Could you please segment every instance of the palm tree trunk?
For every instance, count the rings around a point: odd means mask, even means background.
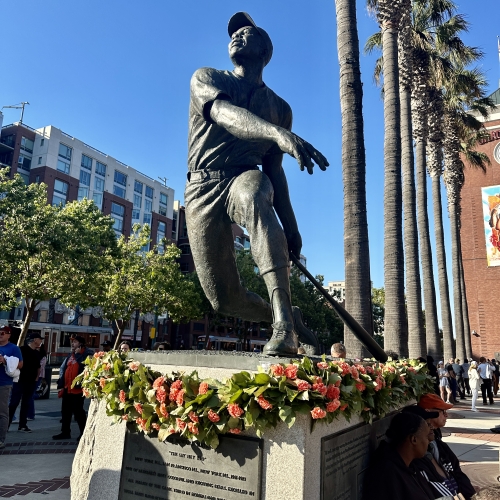
[[[441,313],[443,336],[443,348],[440,346],[439,337],[433,338],[428,338],[428,347],[429,353],[436,361],[443,353],[444,359],[448,359],[454,356],[453,341],[453,329],[447,269],[444,236],[440,175],[431,175],[434,219],[434,228],[436,244],[436,254],[438,269],[438,276],[440,295]]]
[[[359,59],[359,41],[358,37],[355,0],[335,0],[336,9],[338,54],[340,69],[340,98],[342,122],[342,164],[344,191],[344,247],[346,294],[345,308],[368,332],[373,333],[371,297],[371,287],[368,230],[366,206],[366,191],[365,180],[366,166],[363,125],[362,102],[363,97]],[[350,357],[365,357],[369,352],[345,326],[344,331],[344,341]]]
[[[410,358],[416,358],[427,355],[426,342],[422,311],[421,286],[419,262],[416,204],[415,172],[413,148],[411,105],[411,83],[412,67],[410,15],[411,7],[411,0],[405,0],[402,4],[402,8],[398,46],[398,51],[400,74],[401,132],[401,145],[403,181],[402,192],[404,215],[404,237],[407,315],[408,319],[408,350]]]
[[[385,305],[385,322],[384,345],[386,350],[391,350],[403,356],[408,353],[408,344],[404,297],[404,257],[402,231],[402,196],[401,173],[401,115],[399,93],[399,75],[397,50],[398,22],[397,15],[398,5],[389,0],[385,0],[379,4],[378,18],[382,33],[383,56],[384,92],[384,283],[386,300]]]
[[[464,275],[463,260],[462,252],[460,248],[460,268],[461,276],[460,274],[461,284],[462,306],[464,322],[464,336],[465,350],[467,359],[472,358],[472,349],[471,340],[470,325],[468,311],[468,307],[466,291]],[[461,245],[461,239],[460,242]]]

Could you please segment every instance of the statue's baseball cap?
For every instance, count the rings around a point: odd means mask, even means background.
[[[418,406],[424,409],[434,409],[447,410],[452,408],[453,406],[452,404],[446,403],[437,395],[432,393],[428,393],[421,396],[421,397],[418,403]]]
[[[268,64],[272,57],[273,51],[273,45],[269,36],[266,31],[262,28],[258,27],[249,14],[245,12],[236,12],[230,19],[228,25],[228,33],[230,37],[239,29],[247,26],[251,26],[255,28],[259,33],[265,42],[266,48],[266,54],[264,60],[264,65]]]

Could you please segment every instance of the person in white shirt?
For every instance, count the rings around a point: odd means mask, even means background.
[[[479,389],[481,385],[481,378],[477,370],[477,361],[472,361],[469,368],[468,373],[468,377],[470,388],[472,392],[472,411],[477,412],[476,405]]]
[[[481,378],[481,389],[483,401],[483,405],[487,405],[487,395],[491,406],[494,404],[492,389],[492,376],[494,369],[490,363],[488,363],[484,357],[480,357],[480,364],[477,370]]]

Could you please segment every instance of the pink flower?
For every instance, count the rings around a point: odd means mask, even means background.
[[[141,403],[134,403],[134,407],[136,411],[140,414],[144,413],[143,412],[143,407]]]
[[[408,371],[414,374],[418,373],[417,372],[417,370],[413,367],[409,366],[408,369]]]
[[[298,370],[298,365],[290,364],[285,368],[285,373],[286,377],[292,379],[292,380],[296,379]]]
[[[121,419],[124,421],[128,421],[128,417],[129,418],[127,414],[125,414],[121,416]]]
[[[191,422],[186,425],[188,425],[188,429],[191,433],[195,435],[199,434],[199,430],[196,424],[196,423]]]
[[[156,391],[156,398],[160,403],[164,403],[166,401],[167,395],[166,389],[163,387],[159,387]]]
[[[316,407],[310,412],[313,419],[321,419],[325,417],[327,412],[319,407]]]
[[[176,424],[178,428],[182,431],[185,429],[187,424],[179,418],[176,418]]]
[[[106,384],[106,379],[104,378],[100,378],[100,379],[99,383],[101,388],[104,388]]]
[[[311,386],[307,381],[303,380],[298,380],[297,383],[297,387],[298,391],[305,391],[310,389],[311,387]]]
[[[356,365],[357,370],[362,374],[366,374],[367,373],[366,368],[362,365]]]
[[[177,395],[175,400],[178,406],[182,406],[184,401],[184,397],[185,391],[184,389],[182,390],[180,390]]]
[[[322,370],[325,370],[329,368],[329,364],[326,362],[318,362],[317,365],[318,368]]]
[[[244,411],[237,403],[230,403],[227,408],[229,413],[231,417],[235,418],[239,418],[243,415]]]
[[[88,398],[89,396],[90,398],[90,391],[86,388],[84,388],[83,391],[83,395]]]
[[[137,419],[136,417],[136,422],[139,427],[144,431],[146,431],[146,427],[147,419],[145,419],[138,417]]]
[[[334,387],[340,387],[341,383],[341,380],[340,379],[336,381],[334,385],[336,386]]]
[[[285,375],[285,369],[281,364],[271,365],[271,371],[274,376],[279,377]]]
[[[156,389],[160,388],[164,383],[165,381],[165,377],[161,376],[155,380],[153,384],[153,388]]]
[[[326,397],[330,400],[338,399],[340,396],[340,389],[334,385],[330,383],[327,387]]]
[[[342,371],[342,375],[344,376],[350,373],[350,366],[349,364],[345,362],[342,362],[338,364],[339,367]]]
[[[378,375],[375,381],[375,383],[374,390],[377,391],[381,390],[386,384],[385,385],[385,380],[382,376]]]
[[[366,389],[366,385],[362,382],[358,382],[355,384],[357,389],[361,392],[362,392]]]
[[[336,411],[340,406],[340,401],[337,399],[335,399],[327,404],[326,409],[326,411],[332,413]]]
[[[372,374],[374,373],[374,369],[370,366],[365,366],[367,367],[363,367],[365,368],[365,372],[368,374]]]
[[[273,405],[267,401],[261,394],[257,399],[257,403],[265,410],[267,410],[272,409]]]
[[[171,384],[171,388],[179,390],[182,389],[182,381],[180,380],[176,380]]]
[[[199,418],[194,411],[190,411],[188,415],[191,421],[195,423],[197,423],[199,422]]]
[[[359,373],[356,367],[352,366],[350,370],[351,375],[354,380],[359,380]]]
[[[151,424],[151,426],[154,430],[159,431],[160,429],[160,425],[158,423],[155,423]]]
[[[182,381],[178,380],[174,381],[176,382],[173,382],[170,388],[169,399],[171,401],[176,401],[179,393],[182,388]]]
[[[104,365],[103,363],[103,368],[105,371],[109,371],[111,369],[111,365],[107,363],[105,363]]]
[[[236,434],[240,434],[241,432],[242,431],[238,428],[233,428],[235,429],[231,429],[230,428],[229,433]]]
[[[141,364],[140,362],[134,361],[130,363],[129,368],[133,371],[137,371]]]
[[[345,410],[348,406],[348,404],[346,403],[342,404],[340,407],[340,411],[345,411]]]
[[[103,351],[99,351],[99,352],[94,353],[94,358],[99,359],[97,358],[101,358],[106,354]]]
[[[207,415],[210,421],[214,423],[218,422],[220,420],[220,416],[217,413],[210,409]]]
[[[405,380],[404,376],[400,375],[400,380],[402,384],[406,384],[406,380]]]
[[[318,382],[320,383],[313,384],[312,388],[313,390],[318,392],[323,396],[325,396],[327,393],[327,388],[322,382]]]
[[[207,382],[201,382],[200,386],[199,387],[199,394],[203,394],[202,395],[207,393],[209,389],[209,386]]]
[[[125,403],[126,401],[126,395],[125,391],[121,390],[120,389],[119,398],[119,399],[121,403]]]
[[[165,402],[160,405],[160,411],[161,415],[165,418],[168,418],[169,416],[169,414],[167,410]]]
[[[370,411],[370,407],[364,407],[363,411]]]

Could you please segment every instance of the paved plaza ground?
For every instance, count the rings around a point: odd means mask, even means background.
[[[50,399],[36,401],[36,420],[27,423],[34,433],[26,434],[17,432],[17,426],[14,422],[8,435],[6,446],[0,453],[0,498],[10,498],[64,500],[70,499],[70,490],[69,479],[73,459],[77,446],[76,439],[64,441],[52,441],[51,436],[60,432],[60,401],[53,386]],[[500,425],[500,397],[497,397],[493,406],[479,406],[480,411],[476,413],[470,411],[470,398],[450,411],[450,417],[444,430],[444,440],[449,444],[460,459],[464,470],[470,477],[474,485],[482,487],[496,482],[500,474],[499,467],[500,434],[491,433],[490,428]],[[76,438],[79,434],[77,426],[73,421],[71,434]]]

